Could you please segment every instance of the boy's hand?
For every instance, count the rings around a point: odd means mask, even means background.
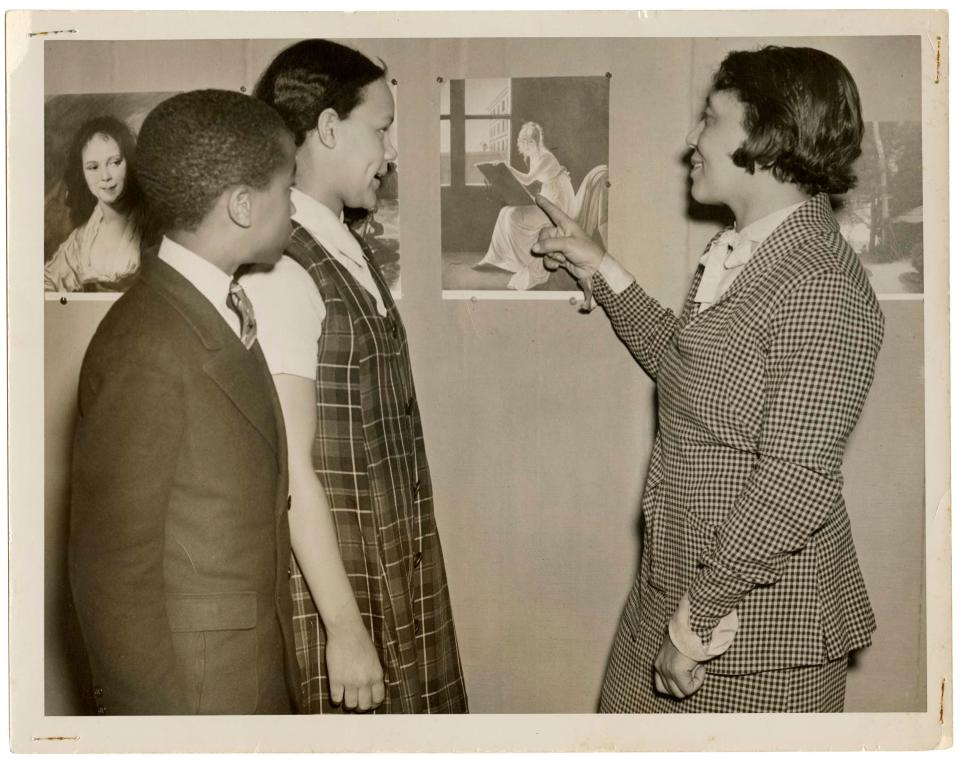
[[[366,629],[362,625],[346,631],[328,630],[325,650],[327,671],[331,702],[348,710],[368,711],[380,705],[385,697],[384,673],[375,648]]]

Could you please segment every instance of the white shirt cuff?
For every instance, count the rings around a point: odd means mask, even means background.
[[[707,661],[724,653],[731,645],[738,629],[738,616],[735,609],[718,622],[712,633],[710,644],[705,646],[699,636],[691,629],[690,622],[691,602],[688,594],[684,594],[675,613],[668,623],[669,636],[674,646],[685,656],[699,662]]]
[[[635,278],[628,272],[610,255],[606,254],[602,259],[597,269],[597,271],[604,279],[612,291],[616,294],[622,293],[630,284],[634,282]]]

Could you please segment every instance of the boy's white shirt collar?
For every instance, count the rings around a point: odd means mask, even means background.
[[[189,281],[216,309],[236,335],[240,335],[239,317],[226,305],[232,278],[207,260],[174,241],[164,236],[159,249],[158,258],[173,268]]]
[[[292,219],[301,225],[336,258],[375,299],[378,313],[382,316],[386,316],[387,312],[379,290],[374,281],[361,247],[342,220],[342,216],[338,218],[330,208],[294,187],[291,190],[291,198],[296,210]]]

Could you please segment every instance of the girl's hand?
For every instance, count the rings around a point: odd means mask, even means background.
[[[385,698],[384,673],[375,648],[366,628],[361,625],[344,631],[328,628],[325,652],[331,702],[349,710],[368,711],[380,705]]]

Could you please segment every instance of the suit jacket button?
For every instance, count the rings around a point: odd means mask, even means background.
[[[414,555],[414,567],[419,567],[422,562],[422,552],[418,551]]]

